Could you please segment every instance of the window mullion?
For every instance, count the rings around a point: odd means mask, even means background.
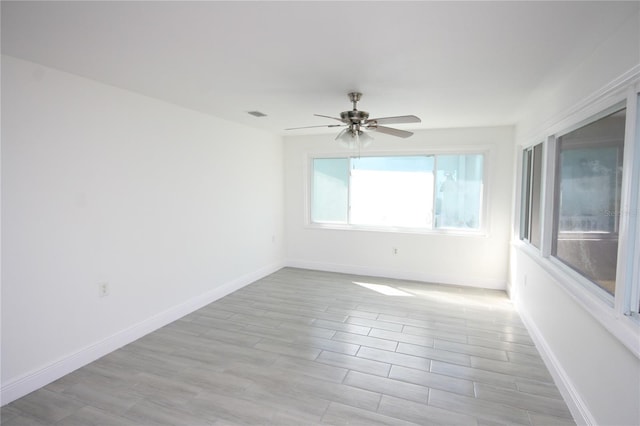
[[[528,221],[527,225],[528,229],[528,239],[529,243],[532,243],[533,222],[534,206],[533,199],[534,201],[534,172],[535,164],[534,147],[530,147],[530,164],[528,182],[528,193],[529,197],[528,202],[529,209],[528,216]]]
[[[624,145],[622,183],[619,195],[621,199],[619,212],[615,212],[619,228],[619,240],[617,273],[619,278],[619,282],[622,287],[615,295],[615,310],[626,315],[638,314],[640,301],[640,283],[637,276],[640,272],[639,240],[640,230],[638,224],[638,214],[640,207],[640,171],[636,168],[640,161],[640,135],[638,131],[638,120],[640,120],[640,96],[636,90],[630,90],[627,99],[627,116]],[[629,263],[628,259],[632,259]]]
[[[635,134],[632,144],[634,145],[634,152],[633,154],[635,161],[632,162],[635,166],[631,187],[635,187],[636,191],[631,194],[635,197],[630,204],[630,222],[635,224],[635,232],[633,252],[633,260],[630,269],[630,278],[628,282],[630,296],[627,300],[628,307],[626,311],[635,314],[637,319],[640,314],[640,211],[640,170],[637,168],[640,163],[640,82],[632,94],[634,98],[632,102],[628,102],[631,111],[635,110],[635,114],[630,115],[635,118],[631,122],[630,128]]]
[[[636,229],[634,241],[635,245],[632,251],[633,253],[633,260],[629,269],[630,273],[629,278],[627,283],[630,290],[625,311],[634,314],[637,318],[640,313],[640,226],[638,223],[638,217],[640,214],[640,188],[638,175],[640,172],[636,174],[637,191],[635,203],[635,217]],[[640,132],[638,132],[636,138],[636,148],[640,147]],[[639,107],[638,118],[640,121],[640,109]]]
[[[434,155],[433,172],[433,182],[432,199],[433,197],[432,204],[432,229],[438,229],[437,216],[437,210],[436,212],[437,206],[438,190],[437,186],[438,166],[438,155]]]
[[[348,201],[347,210],[347,224],[351,225],[352,223],[351,217],[352,205],[352,189],[353,167],[354,167],[353,162],[353,157],[349,157],[348,160],[349,160],[348,167],[349,168],[348,173],[348,177],[349,179],[347,189],[347,203]]]
[[[555,179],[555,174],[557,158],[556,154],[557,148],[557,142],[555,136],[549,136],[543,148],[543,168],[542,175],[545,179],[542,183],[541,206],[542,213],[541,216],[541,229],[542,233],[541,242],[541,252],[543,257],[550,257],[552,251],[553,229],[553,220],[555,213],[555,206],[556,202],[554,197]]]

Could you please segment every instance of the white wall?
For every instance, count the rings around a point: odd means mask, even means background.
[[[537,263],[531,256],[521,249],[514,249],[514,285],[517,296],[516,305],[553,374],[574,415],[579,424],[610,425],[640,425],[640,360],[630,351],[568,293],[562,288],[561,283]]]
[[[283,258],[283,151],[280,137],[11,57],[2,56],[2,370],[3,404],[10,400],[220,296],[281,267]],[[99,299],[97,286],[108,281],[111,295]]]
[[[618,28],[617,32],[601,42],[598,46],[594,46],[593,52],[574,68],[561,70],[560,74],[550,76],[528,98],[519,114],[520,119],[516,127],[516,137],[519,142],[528,142],[569,114],[574,113],[579,106],[589,97],[596,95],[610,84],[615,82],[629,75],[629,71],[638,65],[640,32],[640,18],[637,12],[628,16],[626,21]],[[638,1],[636,9],[640,6]]]
[[[566,275],[555,273],[557,269],[535,251],[514,242],[511,269],[511,285],[517,308],[534,336],[578,422],[583,424],[624,425],[640,425],[640,360],[610,330],[623,328],[614,318],[606,326],[594,316],[599,314],[586,306],[565,289]],[[546,84],[533,95],[517,128],[517,141],[520,147],[542,140],[543,136],[583,117],[605,94],[640,71],[640,14],[636,13],[610,38],[606,40],[574,70]]]
[[[405,140],[377,134],[371,146],[366,148],[366,154],[397,152],[427,152],[474,147],[489,148],[485,166],[489,172],[485,187],[488,192],[488,234],[484,236],[465,236],[315,229],[306,226],[305,198],[308,181],[306,166],[309,154],[335,153],[342,151],[332,135],[295,136],[285,137],[286,220],[287,264],[310,268],[454,284],[499,288],[506,288],[510,230],[512,185],[513,131],[511,127],[459,129],[424,130]],[[398,255],[393,254],[392,247],[398,248]]]

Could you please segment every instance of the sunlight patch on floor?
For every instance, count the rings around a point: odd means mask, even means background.
[[[483,297],[475,295],[476,296],[471,297],[464,295],[446,292],[432,291],[419,292],[422,298],[435,300],[440,302],[464,306],[465,307],[476,307],[487,308],[493,310],[497,309],[512,310],[512,306],[508,301],[504,302],[503,301],[493,297]]]
[[[358,285],[377,292],[384,295],[390,296],[411,297],[415,297],[411,294],[396,288],[387,285],[381,284],[366,283],[353,281],[354,284]]]

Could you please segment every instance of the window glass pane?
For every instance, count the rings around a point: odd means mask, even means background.
[[[531,173],[531,200],[530,223],[530,230],[529,234],[530,241],[535,247],[540,248],[541,237],[540,220],[541,192],[542,168],[542,144],[538,144],[533,149],[533,161]]]
[[[520,238],[524,240],[529,240],[530,222],[531,180],[532,151],[530,148],[523,152],[522,184],[521,214],[520,223]]]
[[[370,225],[383,226],[432,228],[433,196],[433,156],[395,156],[393,157],[361,157],[352,159],[351,182],[351,223],[359,225]]]
[[[436,178],[437,197],[436,222],[436,228],[454,228],[479,229],[482,203],[483,175],[483,154],[471,154],[469,155],[437,155],[436,160],[437,173]]]
[[[318,158],[313,160],[312,192],[311,209],[311,221],[318,223],[347,223],[348,217],[348,206],[349,162],[349,158],[332,158],[320,159]]]
[[[615,291],[618,239],[618,225],[620,202],[625,116],[624,109],[567,134],[558,139],[558,162],[556,194],[557,207],[555,213],[553,254],[558,258],[584,275],[613,296]]]

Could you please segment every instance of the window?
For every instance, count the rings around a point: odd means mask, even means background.
[[[523,150],[523,170],[521,211],[520,232],[520,238],[529,242],[536,247],[540,249],[541,237],[541,213],[540,209],[541,205],[542,161],[542,144]]]
[[[522,153],[521,184],[520,188],[521,205],[518,214],[520,247],[527,245],[538,247],[539,251],[526,250],[522,252],[533,259],[588,312],[639,358],[640,317],[640,76],[632,85],[616,87],[603,98],[586,103],[574,114],[551,127],[545,136],[545,142],[524,149]],[[527,265],[519,281],[525,287]],[[600,110],[590,117],[585,114]]]
[[[557,151],[555,185],[555,204],[552,255],[590,280],[610,295],[615,295],[620,212],[623,156],[626,110],[622,108],[604,117],[563,135],[557,139]]]
[[[480,230],[483,199],[483,154],[453,154],[447,155],[378,156],[339,158],[314,158],[312,162],[311,206],[311,222],[318,224],[337,224],[370,227],[383,227],[417,229],[455,229]]]

